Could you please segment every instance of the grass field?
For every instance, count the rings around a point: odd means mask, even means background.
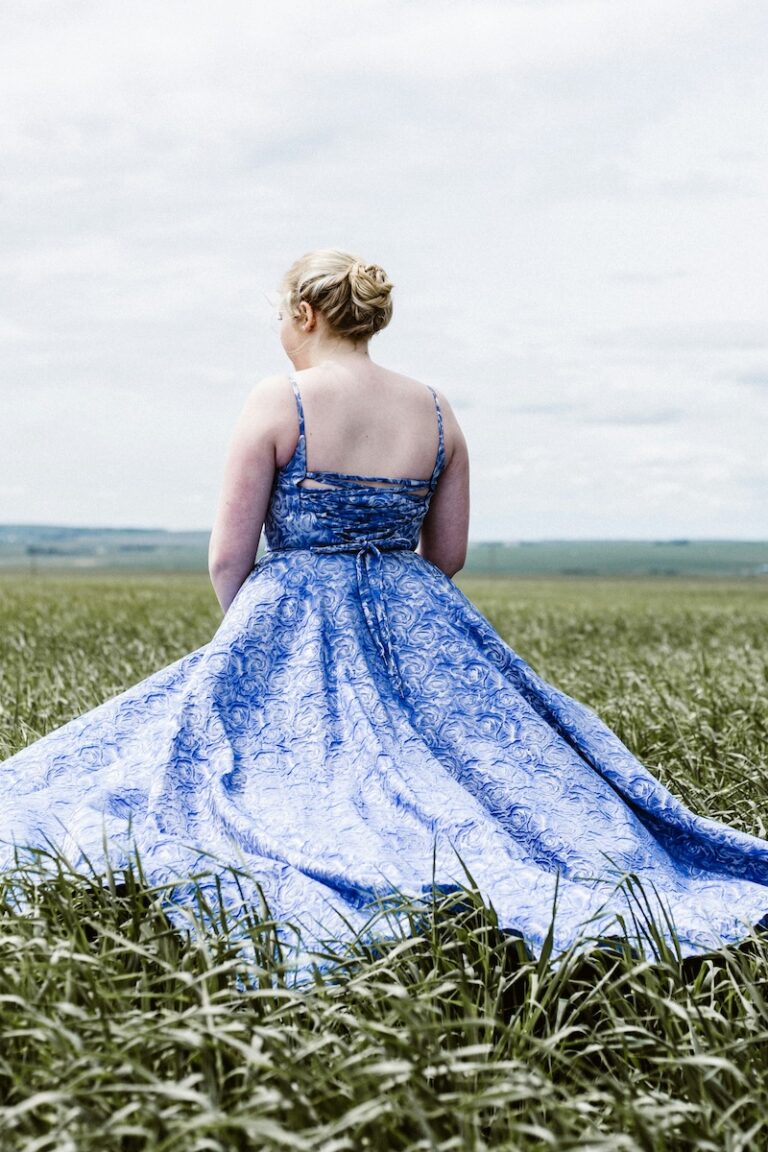
[[[135,871],[109,878],[72,877],[63,866],[59,877],[22,876],[33,913],[18,914],[10,885],[0,878],[0,1150],[73,1152],[230,1150],[503,1149],[729,1150],[768,1149],[768,943],[755,933],[743,945],[684,962],[668,950],[656,964],[609,952],[569,958],[557,968],[526,959],[515,940],[496,931],[493,913],[472,893],[456,908],[447,897],[428,915],[413,909],[413,934],[373,955],[361,946],[303,992],[289,986],[270,923],[255,917],[250,929],[259,964],[247,970],[225,928],[195,943],[171,929],[158,900]],[[646,765],[694,810],[768,837],[768,582],[465,579],[459,583],[512,646],[544,677],[597,710]],[[207,641],[222,618],[206,576],[16,576],[0,574],[0,759]]]

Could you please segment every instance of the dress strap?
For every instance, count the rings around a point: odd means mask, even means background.
[[[289,373],[289,377],[292,387],[296,404],[298,418],[299,434],[296,448],[291,463],[292,469],[298,473],[296,484],[306,477],[306,444],[305,421],[303,405],[297,382],[293,373]]]
[[[430,489],[433,490],[442,471],[445,463],[445,449],[444,440],[443,417],[436,391],[431,385],[427,385],[433,396],[436,411],[438,431],[438,448],[435,463],[430,481]]]

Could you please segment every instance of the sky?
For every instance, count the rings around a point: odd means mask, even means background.
[[[372,360],[440,388],[450,400],[468,440],[472,467],[471,539],[768,539],[768,292],[768,8],[751,0],[299,0],[283,5],[252,0],[120,0],[5,0],[0,18],[0,523],[211,530],[232,428],[254,382],[291,367],[279,343],[271,301],[284,271],[304,251],[337,246],[383,266],[394,284],[394,320],[369,344]]]

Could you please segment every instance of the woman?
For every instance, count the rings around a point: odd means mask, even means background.
[[[660,928],[671,915],[684,956],[743,939],[768,911],[768,843],[692,813],[650,774],[593,711],[542,680],[499,636],[449,579],[465,562],[468,516],[468,468],[465,441],[445,396],[370,361],[367,343],[391,318],[391,285],[382,269],[335,250],[321,250],[296,261],[282,284],[281,341],[296,372],[267,378],[253,388],[234,432],[210,548],[210,573],[225,618],[209,643],[6,760],[0,780],[0,825],[9,841],[33,847],[53,840],[78,864],[82,853],[97,864],[105,850],[118,868],[136,846],[151,883],[173,882],[174,916],[194,904],[194,889],[183,879],[214,868],[228,907],[264,894],[273,916],[301,927],[308,948],[325,937],[346,937],[365,924],[376,901],[398,890],[413,898],[472,880],[496,908],[500,924],[540,952],[554,915],[554,954],[566,950],[588,923],[594,935],[617,935],[633,920],[625,874],[638,875]],[[253,564],[263,525],[270,550]],[[635,944],[650,949],[640,930]]]
[[[424,385],[374,364],[368,355],[368,339],[391,318],[391,286],[382,270],[354,262],[344,253],[319,251],[296,263],[286,276],[284,306],[279,309],[281,345],[298,371],[307,431],[306,453],[316,472],[331,464],[337,472],[371,475],[431,476],[438,442],[435,402]],[[211,580],[224,612],[251,570],[272,493],[276,469],[285,468],[296,450],[299,434],[296,401],[288,375],[267,377],[253,388],[234,432],[209,552]],[[469,520],[468,458],[464,438],[447,400],[440,394],[445,456],[439,483],[421,527],[419,553],[452,577],[465,561]],[[426,497],[426,484],[410,492]],[[301,488],[320,483],[307,478]],[[393,486],[373,480],[376,487]]]

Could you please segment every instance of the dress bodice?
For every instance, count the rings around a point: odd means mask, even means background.
[[[433,471],[429,479],[380,477],[307,470],[305,417],[298,384],[291,374],[299,422],[299,437],[293,456],[276,474],[265,524],[265,532],[269,550],[310,549],[314,551],[355,551],[369,544],[385,551],[416,548],[422,523],[445,462],[443,419],[437,395],[431,387],[437,417],[438,447]],[[305,479],[317,482],[320,486],[302,485]]]

